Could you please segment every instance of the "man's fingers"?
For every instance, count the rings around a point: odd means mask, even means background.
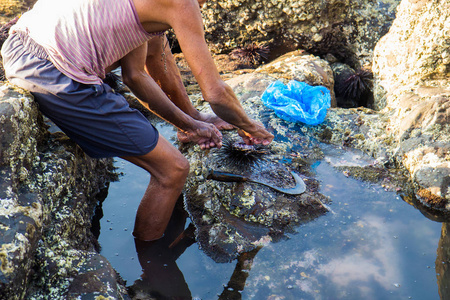
[[[201,126],[198,127],[195,131],[189,132],[184,132],[178,131],[178,138],[180,142],[185,143],[189,142],[193,142],[199,145],[202,150],[213,148],[215,147],[220,148],[222,145],[222,136],[221,132],[217,128],[217,127],[211,124],[200,122]]]
[[[256,122],[256,123],[259,127],[259,129],[254,132],[250,133],[241,129],[238,129],[238,133],[242,138],[245,143],[249,145],[258,144],[268,145],[273,140],[274,136],[270,133],[263,127],[261,122]]]

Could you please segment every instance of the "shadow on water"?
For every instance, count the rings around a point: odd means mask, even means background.
[[[314,171],[321,184],[321,192],[331,198],[331,213],[298,227],[296,234],[290,234],[287,239],[241,254],[234,262],[219,264],[203,253],[195,242],[192,225],[182,206],[178,204],[164,238],[154,242],[136,242],[131,235],[136,209],[148,183],[149,175],[139,168],[122,160],[117,160],[116,165],[123,174],[118,182],[111,183],[106,199],[99,208],[100,222],[99,241],[102,253],[125,280],[134,299],[351,299],[450,299],[448,287],[450,273],[447,269],[450,262],[450,238],[447,234],[450,228],[446,218],[435,218],[402,200],[397,193],[385,191],[382,187],[357,181],[334,169],[341,159],[360,161],[367,158],[356,152],[341,153],[330,148],[325,151],[325,159],[314,166]]]

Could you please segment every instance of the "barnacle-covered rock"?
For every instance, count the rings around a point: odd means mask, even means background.
[[[218,262],[230,261],[240,253],[253,250],[264,242],[277,239],[287,232],[294,232],[297,226],[311,221],[327,212],[329,199],[318,192],[319,183],[306,172],[302,173],[309,166],[305,164],[285,163],[292,158],[294,149],[298,150],[305,141],[301,139],[288,139],[289,132],[282,135],[277,132],[278,139],[285,141],[274,142],[270,147],[270,153],[264,154],[261,161],[249,167],[237,164],[233,166],[223,161],[229,159],[218,150],[206,152],[198,151],[197,147],[185,148],[183,152],[191,162],[191,171],[185,187],[185,202],[192,221],[197,228],[198,241],[205,252]],[[211,170],[229,172],[274,185],[281,188],[292,188],[295,184],[290,171],[299,173],[305,182],[307,187],[306,191],[299,195],[288,195],[261,184],[248,182],[242,183],[208,180],[208,175]],[[238,141],[237,134],[227,133],[226,138]],[[244,106],[249,110],[257,103],[249,100]]]
[[[205,27],[206,38],[215,53],[224,53],[240,47],[244,47],[255,42],[262,42],[269,43],[275,51],[280,48],[293,50],[300,48],[308,50],[317,55],[325,55],[329,53],[340,58],[349,58],[358,61],[370,62],[373,48],[378,40],[386,33],[395,17],[395,9],[400,0],[369,1],[349,0],[329,0],[325,1],[297,0],[268,1],[242,0],[221,0],[219,1],[208,1],[202,10]]]
[[[419,199],[428,206],[447,211],[450,209],[450,157],[449,153],[450,131],[450,93],[448,75],[450,61],[448,36],[450,15],[449,11],[450,5],[449,1],[415,1],[403,0],[399,6],[397,16],[388,34],[383,37],[375,48],[373,69],[375,77],[375,108],[391,116],[385,127],[393,134],[396,145],[395,159],[403,164],[411,174],[417,187]]]
[[[112,159],[91,159],[61,132],[50,133],[31,95],[26,92],[3,84],[0,89],[0,196],[0,299],[49,299],[61,299],[67,291],[70,282],[79,272],[86,261],[86,253],[95,253],[95,240],[90,231],[92,215],[98,200],[94,196],[113,178]]]

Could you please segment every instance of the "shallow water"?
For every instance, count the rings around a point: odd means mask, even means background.
[[[138,167],[119,159],[115,164],[123,174],[118,182],[111,183],[106,200],[102,204],[103,216],[100,221],[101,229],[99,240],[104,255],[127,283],[136,290],[151,292],[156,299],[167,299],[177,294],[182,299],[381,299],[446,299],[439,296],[438,287],[444,268],[435,269],[436,264],[447,264],[448,243],[439,244],[442,224],[426,218],[420,211],[403,201],[396,193],[385,191],[382,187],[354,180],[333,168],[343,162],[359,165],[370,163],[370,159],[355,151],[346,151],[325,146],[326,159],[313,166],[321,185],[321,192],[331,198],[330,213],[297,228],[297,234],[290,234],[287,239],[266,246],[257,251],[249,253],[230,263],[218,264],[203,253],[196,243],[178,244],[175,250],[169,246],[173,238],[168,234],[167,239],[144,247],[136,246],[131,234],[137,207],[149,181],[149,175]],[[189,225],[189,220],[181,211],[177,222],[172,226],[174,237]],[[167,128],[161,128],[165,136],[174,134]],[[441,290],[446,292],[446,287],[441,286]]]

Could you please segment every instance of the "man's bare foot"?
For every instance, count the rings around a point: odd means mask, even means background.
[[[230,130],[235,129],[235,126],[226,122],[213,113],[200,113],[200,117],[199,120],[215,125],[219,130]]]

